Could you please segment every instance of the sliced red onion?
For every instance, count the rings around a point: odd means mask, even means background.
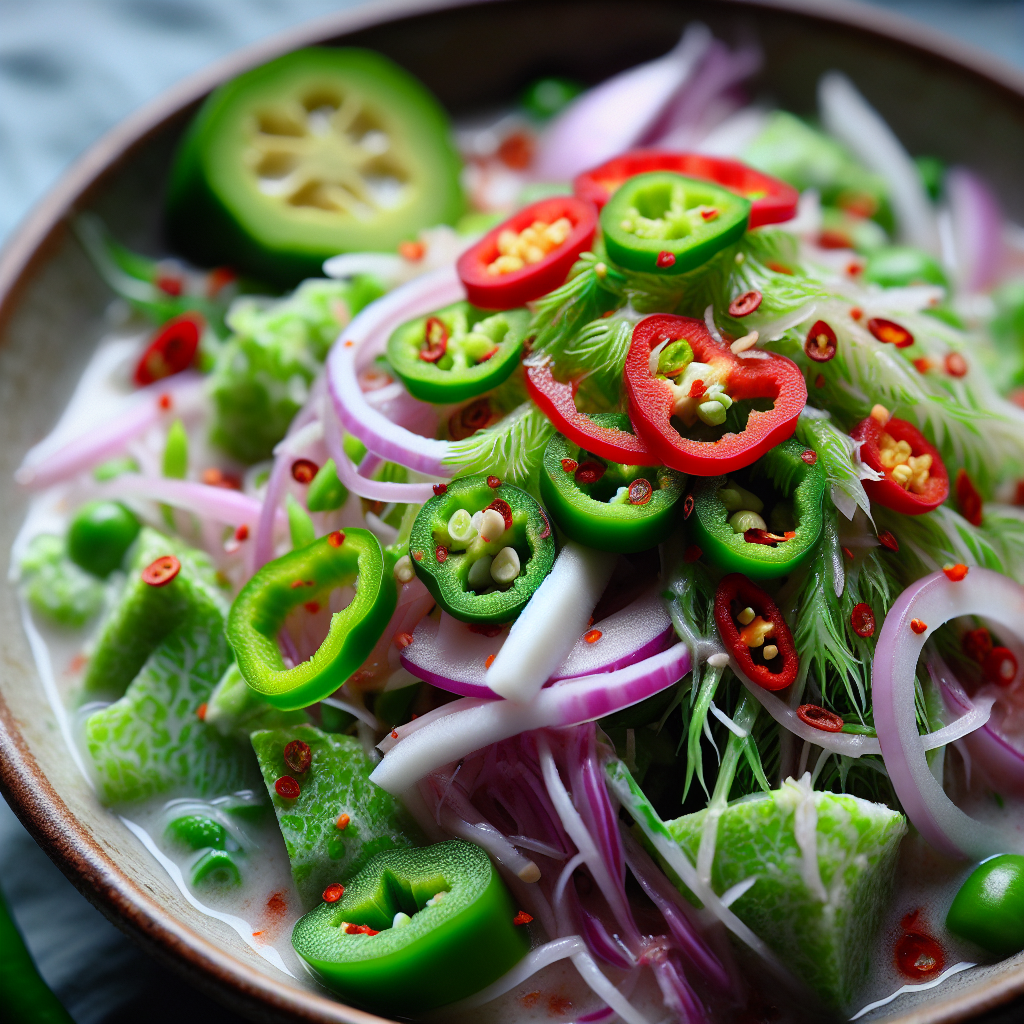
[[[53,452],[37,455],[40,450],[45,451],[45,441],[28,452],[15,477],[18,483],[36,489],[42,489],[89,469],[123,452],[128,444],[145,433],[162,419],[180,416],[182,405],[193,404],[202,392],[203,379],[197,372],[185,371],[142,389],[130,397],[111,419],[86,431]]]
[[[397,795],[431,772],[476,750],[531,729],[575,725],[602,717],[632,705],[678,682],[690,670],[691,656],[685,644],[676,644],[670,649],[637,664],[612,672],[559,681],[541,692],[527,704],[505,700],[468,702],[474,698],[466,698],[439,710],[443,713],[424,725],[421,718],[410,724],[418,727],[400,732],[398,741],[377,745],[387,753],[370,778],[379,786]]]
[[[868,103],[844,74],[833,71],[824,75],[818,84],[819,106],[823,124],[828,132],[846,145],[860,162],[886,179],[899,231],[900,240],[938,256],[940,251],[935,215],[915,164],[887,123]]]
[[[944,185],[949,207],[957,267],[956,271],[960,286],[970,292],[985,291],[997,282],[1005,259],[1003,236],[1003,219],[998,201],[986,184],[974,173],[962,167],[954,167],[946,175]]]
[[[352,320],[331,349],[327,362],[328,387],[341,426],[379,456],[432,476],[446,477],[450,474],[443,464],[450,443],[419,435],[393,422],[368,403],[358,383],[358,371],[384,350],[390,334],[399,326],[409,320],[465,298],[465,292],[452,265],[417,278],[371,304]]]
[[[678,44],[661,58],[631,68],[605,81],[581,95],[553,120],[541,137],[533,170],[536,178],[561,182],[636,146],[658,121],[671,100],[696,73],[713,40],[706,26],[695,24],[688,28]]]
[[[972,567],[968,576],[959,582],[952,582],[940,571],[916,581],[901,594],[884,620],[875,653],[872,677],[872,696],[876,729],[889,778],[910,820],[929,843],[949,857],[979,859],[1018,845],[996,828],[971,818],[952,802],[930,770],[917,727],[914,683],[918,659],[927,638],[943,623],[959,616],[974,615],[990,620],[1017,639],[1024,637],[1024,588],[1006,576],[988,569]],[[919,634],[910,623],[926,625]]]
[[[486,684],[496,693],[508,699],[524,702],[531,700],[567,657],[586,629],[588,622],[610,579],[619,558],[617,554],[600,551],[569,540],[559,553],[552,568],[511,627],[508,643],[502,646],[486,673]]]

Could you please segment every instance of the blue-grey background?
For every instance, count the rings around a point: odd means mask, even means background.
[[[233,50],[285,28],[366,0],[0,0],[0,243],[73,160],[110,127],[176,81]],[[78,1024],[182,1024],[231,1024],[238,1019],[150,961],[81,897],[30,839],[5,804],[0,800],[0,883],[39,967]],[[1024,0],[875,0],[879,5],[893,8],[1024,67]]]

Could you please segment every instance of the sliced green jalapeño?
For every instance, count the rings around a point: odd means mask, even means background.
[[[274,706],[284,710],[302,708],[323,699],[343,684],[366,659],[383,632],[396,606],[397,597],[392,573],[386,570],[385,557],[377,538],[365,528],[334,532],[267,564],[254,575],[235,599],[227,620],[226,633],[247,684]],[[327,638],[309,660],[287,669],[277,639],[289,613],[299,605],[328,604],[333,589],[356,586],[355,594],[347,607],[333,614]]]
[[[527,492],[484,473],[453,480],[444,491],[424,504],[413,525],[408,549],[416,572],[441,607],[453,617],[470,623],[493,624],[509,622],[517,617],[550,570],[555,558],[555,541],[545,512]]]
[[[644,551],[662,542],[672,530],[686,478],[683,474],[669,468],[625,465],[607,461],[584,450],[561,434],[555,434],[546,446],[540,478],[540,494],[555,523],[570,539],[597,549],[621,553]],[[597,426],[633,432],[627,415],[616,413],[590,415]]]
[[[323,983],[353,1003],[378,1013],[414,1015],[460,1000],[486,987],[512,968],[530,949],[528,929],[514,924],[517,909],[482,848],[453,839],[426,848],[384,851],[345,884],[339,899],[336,885],[325,890],[325,902],[299,920],[292,933],[292,945]]]
[[[754,580],[774,579],[791,573],[807,560],[822,530],[822,503],[826,480],[815,453],[792,438],[772,449],[749,469],[728,478],[721,476],[702,479],[692,492],[692,509],[687,498],[684,514],[691,538],[711,564],[727,572],[738,572]]]
[[[530,316],[529,310],[522,308],[493,313],[461,301],[402,325],[393,332],[387,344],[387,360],[413,396],[424,401],[440,404],[461,402],[490,390],[508,378],[518,364]]]
[[[668,172],[650,172],[628,179],[612,196],[601,212],[600,223],[609,257],[622,267],[641,272],[677,275],[703,264],[723,248],[740,238],[748,227],[751,205],[748,200],[710,182]]]

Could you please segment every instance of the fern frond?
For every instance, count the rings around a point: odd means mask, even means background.
[[[531,401],[525,401],[493,426],[479,431],[462,441],[453,443],[444,463],[456,469],[456,475],[466,475],[482,472],[492,473],[518,486],[525,487],[539,470],[545,446],[554,432],[552,424]]]
[[[861,482],[859,470],[854,460],[857,447],[855,442],[824,415],[812,415],[805,410],[797,421],[796,438],[816,452],[827,478],[833,503],[848,519],[852,519],[858,507],[871,519],[871,505]]]

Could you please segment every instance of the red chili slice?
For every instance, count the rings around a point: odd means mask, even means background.
[[[448,548],[443,545],[437,545],[435,552],[436,560],[438,564],[444,564],[447,560],[449,553]]]
[[[651,500],[653,493],[653,486],[646,478],[638,477],[631,482],[628,488],[628,498],[629,504],[638,506],[647,504]]]
[[[816,463],[818,458],[817,454],[814,450],[808,449],[801,453],[800,459],[808,465],[813,467]]]
[[[714,602],[714,616],[721,639],[745,675],[754,682],[767,690],[782,690],[797,678],[799,661],[791,633],[778,607],[771,598],[744,575],[734,573],[726,576],[719,583]],[[777,655],[768,662],[754,660],[752,651],[761,649],[748,647],[741,638],[736,615],[750,606],[757,616],[774,626],[769,640],[777,649]]]
[[[134,372],[134,380],[137,385],[144,386],[183,371],[191,364],[197,350],[204,325],[204,318],[198,312],[190,311],[165,323],[141,356]]]
[[[141,576],[142,580],[150,586],[159,587],[169,583],[180,573],[181,565],[178,559],[172,555],[165,555],[156,559],[143,570]]]
[[[868,331],[880,342],[894,345],[898,348],[905,348],[914,344],[914,337],[907,329],[892,321],[882,318],[870,318],[867,323]]]
[[[574,476],[575,481],[580,484],[592,484],[597,482],[606,473],[606,466],[599,462],[592,460],[588,460],[577,467]]]
[[[288,767],[301,774],[309,770],[312,758],[311,748],[304,742],[300,740],[293,740],[286,745],[283,752],[283,758]]]
[[[489,509],[493,509],[499,512],[503,518],[506,530],[511,529],[513,525],[513,518],[510,505],[505,501],[501,499],[496,499],[489,504],[485,510]]]
[[[290,776],[284,775],[277,779],[275,783],[275,791],[283,798],[289,800],[294,800],[301,794],[301,788],[298,782]]]
[[[944,360],[944,366],[947,373],[951,376],[959,378],[965,376],[968,371],[968,364],[962,355],[958,353],[949,353]]]
[[[1018,663],[1014,653],[1004,646],[995,646],[987,655],[983,663],[983,670],[987,679],[1002,686],[1008,686],[1016,679],[1018,672]]]
[[[565,458],[561,460],[562,469],[567,473],[575,473],[578,466],[578,464],[576,460],[569,458]]]
[[[843,719],[837,714],[817,705],[811,704],[804,704],[797,708],[797,716],[806,724],[821,731],[833,733],[841,732],[844,724]]]
[[[786,221],[796,216],[799,193],[791,186],[738,161],[699,154],[651,150],[635,150],[614,158],[599,166],[578,175],[573,183],[575,195],[592,202],[600,209],[625,181],[636,175],[653,171],[669,171],[713,182],[751,200],[750,228]]]
[[[424,330],[424,339],[418,356],[421,360],[431,363],[437,363],[447,352],[448,332],[446,325],[439,318],[432,316],[427,319]]]
[[[302,484],[307,484],[311,483],[318,473],[319,469],[316,463],[308,459],[302,458],[294,461],[291,467],[291,474],[294,480]]]
[[[862,638],[868,638],[874,635],[876,624],[876,620],[872,609],[868,604],[861,602],[854,607],[851,614],[851,624],[855,633]]]
[[[484,309],[512,309],[555,289],[564,282],[574,262],[591,245],[597,225],[597,212],[592,203],[570,196],[555,196],[527,206],[488,233],[477,243],[459,257],[457,271],[471,303]],[[488,269],[499,256],[498,239],[502,232],[510,230],[519,233],[536,222],[550,224],[564,217],[574,225],[568,237],[562,243],[536,263],[528,264],[519,270],[500,274],[489,273]]]
[[[860,453],[862,461],[872,469],[885,474],[883,480],[863,480],[864,488],[871,500],[903,514],[916,515],[931,511],[938,507],[949,497],[948,475],[940,453],[914,425],[904,420],[893,417],[883,426],[876,418],[869,416],[859,423],[851,433],[852,439],[862,442]],[[918,494],[904,487],[893,478],[893,469],[882,466],[880,440],[883,433],[888,433],[896,442],[903,441],[910,445],[912,458],[930,454],[932,461],[928,480],[923,492]]]
[[[964,518],[974,526],[980,526],[983,519],[983,500],[964,469],[960,469],[957,474],[955,484],[957,501],[960,511]]]
[[[732,300],[728,307],[728,312],[731,317],[737,318],[741,318],[751,314],[757,310],[761,304],[763,297],[761,291],[753,290],[744,293]]]
[[[811,360],[821,363],[827,362],[835,357],[837,349],[837,337],[831,326],[824,321],[820,320],[813,324],[808,333],[804,346],[804,352]]]
[[[531,398],[554,425],[557,430],[583,449],[610,461],[629,465],[656,466],[661,464],[661,460],[651,452],[639,437],[625,430],[598,426],[585,414],[577,410],[574,399],[576,384],[558,382],[554,377],[548,361],[526,365],[526,385]]]
[[[443,483],[438,483],[433,485],[432,489],[434,494],[437,496],[441,496],[447,493],[447,484]]]
[[[340,900],[344,893],[344,887],[339,883],[332,883],[326,887],[322,894],[322,898],[324,902],[332,903]]]
[[[915,932],[907,932],[897,943],[894,954],[898,970],[906,977],[917,980],[934,975],[944,967],[945,957],[941,946],[931,937]]]
[[[641,320],[634,329],[623,376],[630,399],[630,419],[649,450],[662,464],[686,473],[701,476],[715,476],[743,468],[792,435],[808,396],[802,371],[789,359],[778,354],[759,351],[756,359],[746,358],[715,342],[703,320],[660,314]],[[725,434],[716,441],[697,440],[680,434],[672,422],[674,398],[671,384],[650,374],[650,352],[664,340],[687,339],[697,362],[712,364],[732,400],[771,399],[774,404],[770,411],[750,411],[744,431]]]

